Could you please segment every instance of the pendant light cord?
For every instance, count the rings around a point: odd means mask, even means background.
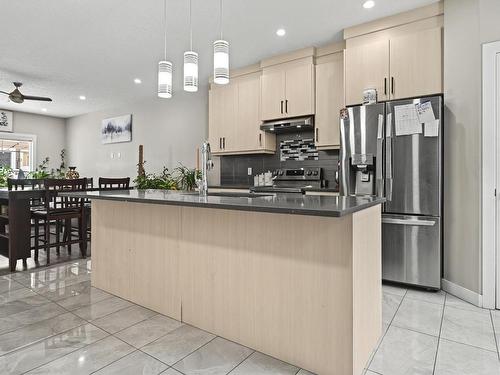
[[[223,0],[220,0],[220,38],[222,41],[223,37]]]
[[[167,56],[167,0],[164,0],[164,60],[166,60]]]
[[[190,50],[193,51],[192,42],[192,7],[192,0],[190,0],[189,3],[189,18],[190,36]]]

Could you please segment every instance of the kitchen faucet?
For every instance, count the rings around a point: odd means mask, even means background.
[[[197,179],[197,184],[200,196],[207,196],[208,190],[207,176],[207,172],[213,168],[213,164],[210,145],[208,141],[204,141],[201,147],[201,159],[202,175],[201,179]]]

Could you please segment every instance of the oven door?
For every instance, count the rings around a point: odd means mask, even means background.
[[[440,289],[441,283],[441,221],[439,217],[384,214],[382,218],[382,276],[384,280],[406,283],[434,289]]]

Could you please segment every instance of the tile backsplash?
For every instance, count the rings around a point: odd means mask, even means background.
[[[335,175],[339,154],[339,150],[330,150],[326,151],[318,150],[314,147],[313,136],[313,131],[307,132],[277,134],[277,149],[276,154],[220,156],[220,181],[221,185],[243,186],[253,186],[253,175],[282,168],[323,167],[324,178],[327,182],[329,188],[336,188]],[[248,176],[248,168],[252,168],[252,176]]]

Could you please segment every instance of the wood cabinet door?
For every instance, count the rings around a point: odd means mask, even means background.
[[[261,120],[260,119],[260,97],[261,93],[260,86],[260,74],[257,73],[238,80],[238,109],[236,134],[238,151],[250,151],[260,149],[263,145],[263,136],[260,129]]]
[[[315,143],[317,147],[326,148],[338,148],[340,145],[340,122],[339,115],[340,109],[344,107],[344,93],[343,52],[339,52],[326,57],[324,62],[318,62],[316,66],[316,104],[315,127]]]
[[[283,69],[277,68],[271,68],[263,70],[261,78],[261,118],[263,121],[277,119],[284,116],[285,85],[285,74]]]
[[[209,137],[208,137],[212,152],[222,152],[222,145],[221,126],[223,109],[222,92],[218,89],[210,89],[209,92]]]
[[[222,117],[220,133],[222,138],[222,152],[230,152],[238,149],[238,142],[236,128],[238,126],[237,122],[238,100],[238,85],[233,83],[222,86],[216,90],[221,90],[222,110],[221,119]]]
[[[314,89],[315,84],[314,79],[314,65],[311,63],[303,64],[302,63],[288,66],[285,71],[285,101],[284,112],[286,117],[294,117],[314,114],[315,110]]]
[[[390,41],[390,47],[391,99],[397,99],[427,95],[439,93],[443,93],[442,64],[442,29],[438,27],[393,38]]]
[[[389,100],[389,39],[381,39],[367,42],[364,44],[352,46],[348,46],[345,51],[345,77],[346,99],[346,105],[352,105],[362,103],[363,90],[373,88],[377,90],[379,101]]]

